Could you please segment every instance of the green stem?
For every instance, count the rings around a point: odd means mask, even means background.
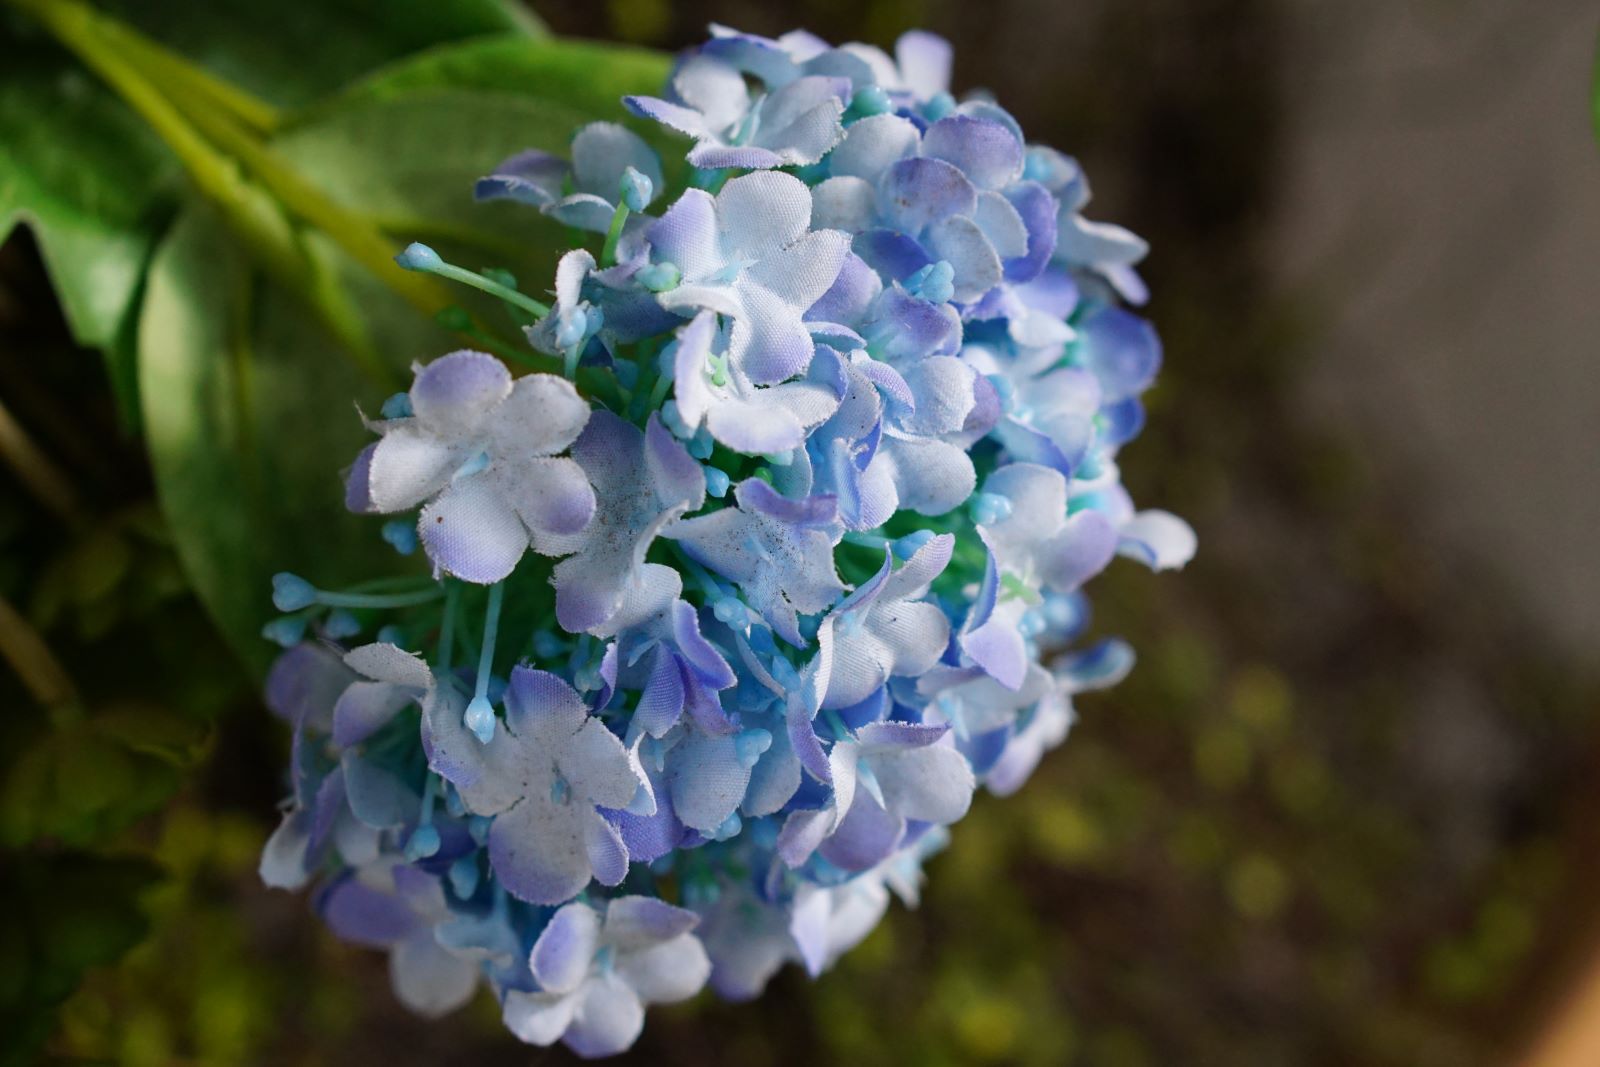
[[[619,200],[613,215],[603,247],[601,260],[602,266],[613,266],[616,262],[617,248],[627,219],[630,213],[630,209],[626,203]]]
[[[0,653],[11,665],[33,696],[46,708],[56,708],[74,703],[78,695],[68,675],[41,636],[8,601],[0,596]]]
[[[443,595],[439,589],[431,588],[414,593],[378,595],[346,593],[318,592],[317,603],[328,607],[354,609],[385,609],[415,606],[437,600]]]
[[[143,70],[153,83],[170,87],[174,91],[169,94],[180,107],[192,102],[208,104],[228,114],[248,128],[261,135],[271,134],[281,126],[281,115],[275,107],[230,83],[215,77],[203,68],[125,24],[103,17],[98,20],[99,30],[112,39],[124,56],[135,66]],[[23,6],[32,7],[35,0],[23,0]]]
[[[492,669],[498,627],[504,592],[504,581],[491,585],[489,590],[483,634],[483,642],[480,652],[478,671],[475,688],[475,696],[480,699],[486,696]]]
[[[549,307],[520,292],[467,269],[443,261],[422,270],[413,270],[413,274],[431,274],[464,284],[496,297],[523,309],[538,319],[549,313]],[[391,252],[387,258],[394,260]]]
[[[446,582],[445,602],[438,645],[438,660],[437,671],[441,674],[447,674],[453,665],[454,641],[460,590],[459,582]]]
[[[70,526],[77,527],[86,523],[86,514],[71,482],[11,415],[4,404],[0,404],[0,457],[44,505]]]

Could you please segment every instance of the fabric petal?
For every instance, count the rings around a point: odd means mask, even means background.
[[[410,1010],[426,1018],[437,1018],[459,1009],[469,1001],[476,989],[480,971],[475,963],[452,954],[437,943],[431,930],[425,930],[394,945],[389,956],[390,981],[397,998]]]
[[[658,262],[666,261],[675,264],[687,279],[702,279],[718,271],[723,265],[718,236],[717,208],[711,195],[703,190],[689,189],[646,230],[646,238],[652,247],[654,259]]]
[[[933,124],[923,136],[922,151],[927,157],[948,161],[969,177],[980,188],[1001,190],[1021,175],[1023,164],[1023,146],[1014,134],[999,122],[957,114],[946,117]]]
[[[605,921],[606,942],[627,953],[648,948],[687,933],[698,925],[699,917],[688,909],[676,907],[654,897],[631,895],[612,899],[607,906]]]
[[[410,391],[411,404],[416,417],[424,424],[448,431],[463,431],[473,426],[510,393],[512,386],[510,373],[499,359],[487,353],[470,350],[459,350],[433,360],[418,371]]]
[[[971,768],[962,753],[947,745],[934,745],[919,749],[895,751],[875,750],[871,760],[872,768],[889,806],[906,817],[941,824],[953,823],[963,817],[968,809],[975,783]]]
[[[1002,281],[1003,273],[999,256],[978,224],[968,217],[947,217],[933,224],[928,231],[925,243],[934,257],[949,262],[954,270],[954,298],[957,302],[966,303],[976,300]]]
[[[1119,532],[1118,553],[1137,560],[1154,570],[1180,569],[1192,559],[1197,546],[1195,531],[1183,519],[1164,511],[1152,509],[1140,512],[1132,519],[1124,523]]]
[[[419,537],[435,569],[476,584],[493,584],[510,575],[529,545],[528,531],[514,509],[497,490],[496,480],[480,476],[472,476],[455,482],[422,510],[418,525]]]
[[[643,1028],[644,1010],[638,996],[619,974],[612,972],[597,977],[586,983],[575,996],[577,1003],[572,1019],[563,1037],[564,1043],[578,1055],[587,1058],[597,1058],[617,1054],[629,1048],[637,1039]]]
[[[832,175],[854,177],[874,182],[893,164],[915,154],[921,136],[912,121],[898,115],[884,114],[861,119],[850,126],[841,142],[829,156],[828,165]]]
[[[535,904],[551,905],[565,903],[583,889],[591,879],[591,864],[584,845],[585,818],[594,816],[592,807],[552,803],[548,796],[531,795],[493,820],[487,840],[490,862],[498,878],[513,897]]]
[[[575,182],[578,188],[615,203],[619,197],[620,182],[627,167],[632,167],[650,180],[653,193],[665,187],[659,157],[642,138],[619,124],[608,122],[595,122],[582,127],[572,140],[572,163]]]
[[[798,240],[807,230],[811,214],[811,197],[809,188],[795,176],[778,172],[757,172],[730,179],[715,198],[717,224],[723,247],[728,254],[758,261],[776,253]]]
[[[385,426],[383,438],[374,445],[366,467],[366,500],[372,512],[389,513],[410,510],[438,492],[467,457],[462,446],[427,431],[414,418]]]
[[[695,936],[685,933],[663,943],[621,956],[616,965],[616,973],[646,1003],[675,1003],[692,997],[703,988],[711,972],[711,964],[704,947]]]
[[[569,994],[529,993],[513,989],[506,994],[502,1010],[502,1020],[507,1029],[522,1042],[542,1046],[548,1046],[559,1040],[571,1024],[577,1005],[577,997]]]
[[[490,428],[494,438],[497,456],[513,461],[528,457],[553,455],[565,449],[579,436],[590,416],[590,406],[577,393],[571,382],[551,374],[530,374],[517,379],[510,392],[490,418]],[[576,284],[558,275],[558,287]],[[575,291],[565,295],[575,302],[578,296]],[[564,268],[573,253],[561,259]]]
[[[552,754],[561,773],[566,779],[573,795],[584,798],[599,806],[614,808],[623,808],[632,800],[640,784],[632,769],[625,746],[598,718],[589,718],[560,750]]]
[[[750,780],[751,771],[739,758],[735,738],[729,736],[713,737],[695,731],[677,744],[668,754],[668,780],[674,812],[685,825],[706,833],[713,832],[738,809]]]
[[[882,808],[865,790],[858,790],[848,812],[833,833],[818,847],[818,853],[829,862],[847,871],[863,871],[875,866],[889,856],[898,846],[906,831],[905,819]]]
[[[958,216],[970,216],[977,207],[977,190],[958,167],[939,159],[916,157],[899,161],[888,168],[879,182],[879,206],[885,218],[900,231],[915,238],[936,221]]]

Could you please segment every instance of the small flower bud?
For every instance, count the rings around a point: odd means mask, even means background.
[[[653,198],[654,190],[652,180],[632,166],[627,166],[624,171],[621,181],[621,201],[631,212],[642,212]]]

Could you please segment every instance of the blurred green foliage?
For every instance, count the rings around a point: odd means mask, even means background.
[[[1261,255],[1281,141],[1281,14],[1268,0],[1109,4],[1044,74],[1014,62],[1007,34],[1055,32],[1036,6],[810,2],[781,11],[653,0],[540,5],[556,31],[669,47],[696,37],[712,16],[763,33],[803,24],[832,38],[886,40],[923,21],[958,41],[961,83],[992,85],[1037,139],[1088,153],[1107,211],[1154,239],[1151,279],[1170,362],[1124,470],[1137,496],[1186,514],[1202,533],[1202,558],[1162,585],[1121,566],[1095,585],[1098,631],[1132,638],[1142,662],[1123,687],[1083,701],[1077,732],[1016,798],[982,798],[931,870],[921,909],[900,910],[819,983],[787,971],[755,1005],[696,1002],[656,1012],[629,1061],[658,1064],[1381,1064],[1452,1067],[1498,1061],[1566,949],[1557,915],[1581,901],[1591,868],[1567,807],[1594,768],[1597,691],[1577,666],[1550,657],[1490,581],[1421,538],[1359,438],[1330,439],[1306,429],[1293,393],[1296,353],[1317,312],[1276,292]],[[469,179],[514,148],[562,148],[572,127],[663,76],[662,53],[544,38],[537,22],[499,0],[338,4],[108,3],[101,8],[260,98],[273,116],[250,136],[322,198],[309,206],[218,145],[243,179],[239,199],[225,203],[110,90],[12,7],[0,6],[0,44],[20,60],[0,77],[0,231],[28,224],[0,256],[0,399],[70,478],[82,507],[59,515],[8,480],[0,483],[0,599],[19,607],[67,670],[74,693],[49,708],[2,674],[1,765],[0,1063],[52,1058],[144,1064],[527,1063],[484,997],[461,1017],[431,1024],[405,1015],[389,994],[382,958],[332,941],[300,898],[261,889],[254,868],[279,793],[284,737],[258,706],[243,658],[260,667],[267,572],[343,557],[341,581],[372,565],[340,519],[337,470],[360,434],[348,404],[382,397],[361,346],[395,367],[454,342],[353,250],[352,232],[429,240],[470,264],[547,277],[560,237],[529,217],[470,205]]]

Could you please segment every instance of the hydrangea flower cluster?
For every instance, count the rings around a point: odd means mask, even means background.
[[[431,577],[333,593],[279,574],[269,634],[287,646],[268,680],[268,704],[293,727],[292,794],[261,864],[272,886],[316,885],[317,908],[340,937],[387,949],[397,996],[421,1013],[449,1012],[487,984],[519,1039],[600,1057],[629,1047],[649,1005],[686,999],[708,984],[725,998],[753,998],[785,962],[818,974],[873,929],[893,894],[915,904],[923,859],[941,846],[980,788],[1009,795],[1071,727],[1073,695],[1117,681],[1133,654],[1115,639],[1071,649],[1089,619],[1083,585],[1121,553],[1158,570],[1183,565],[1195,547],[1190,528],[1164,511],[1136,511],[1118,479],[1117,452],[1137,434],[1162,351],[1153,328],[1127,308],[1144,301],[1138,237],[1081,215],[1089,189],[1074,160],[1025,140],[1015,120],[990,100],[949,95],[950,46],[926,32],[902,36],[893,55],[795,33],[773,40],[713,27],[712,39],[680,58],[662,97],[628,97],[627,110],[694,141],[683,164],[667,168],[641,135],[614,123],[579,130],[568,160],[529,150],[479,181],[480,199],[511,198],[597,238],[560,259],[549,308],[413,245],[399,262],[494,289],[539,317],[526,336],[549,370],[514,377],[494,354],[459,350],[417,367],[410,390],[387,401],[347,479],[347,506],[391,518],[382,535],[399,552],[426,554]],[[669,197],[669,173],[689,184]]]

